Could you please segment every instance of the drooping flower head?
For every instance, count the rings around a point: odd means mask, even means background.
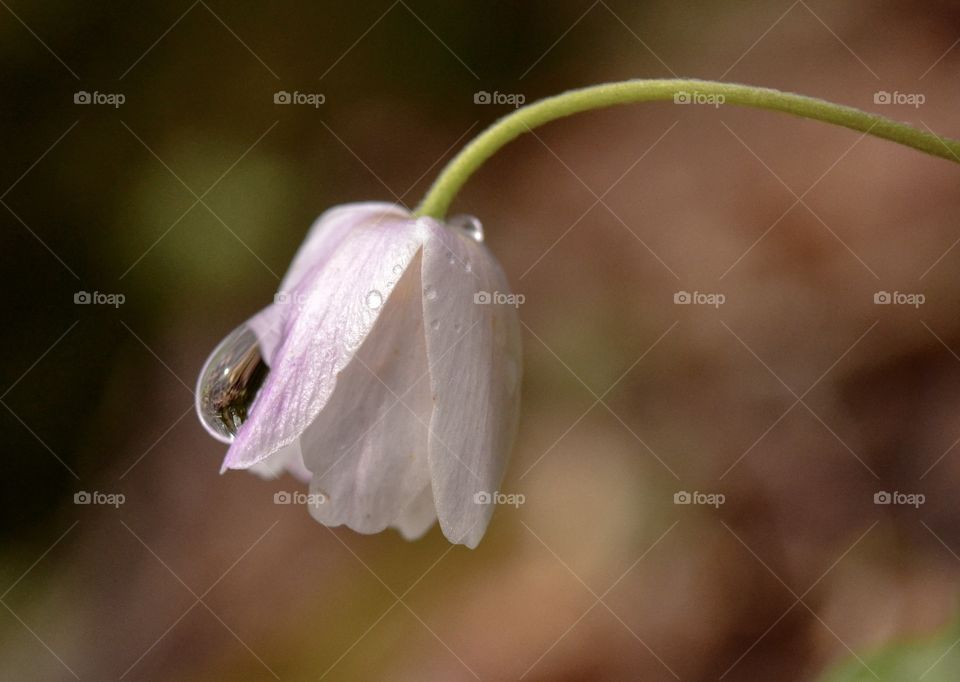
[[[331,208],[316,221],[283,279],[274,302],[228,336],[211,355],[198,381],[197,408],[203,425],[217,438],[230,444],[222,469],[248,469],[266,476],[287,471],[310,485],[310,513],[324,525],[345,525],[363,534],[395,527],[409,540],[423,535],[438,518],[444,535],[452,542],[476,547],[494,510],[487,502],[501,481],[517,427],[521,360],[519,320],[503,271],[482,242],[482,232],[476,219],[463,218],[444,223],[383,203],[361,203]]]

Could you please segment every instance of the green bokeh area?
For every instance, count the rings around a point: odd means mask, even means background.
[[[960,678],[960,652],[956,651],[960,639],[960,628],[954,625],[934,636],[893,644],[881,651],[862,660],[850,660],[824,675],[820,682],[863,682],[870,679],[895,680],[928,680],[932,682],[948,682]]]

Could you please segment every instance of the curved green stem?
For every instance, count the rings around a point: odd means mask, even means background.
[[[911,147],[929,154],[960,163],[960,141],[942,137],[884,117],[819,99],[762,87],[689,79],[640,79],[598,85],[570,91],[538,101],[515,111],[497,121],[460,151],[443,169],[417,209],[416,214],[443,219],[454,197],[471,175],[499,149],[520,135],[548,122],[580,112],[616,105],[652,101],[694,99],[779,111],[842,126]]]

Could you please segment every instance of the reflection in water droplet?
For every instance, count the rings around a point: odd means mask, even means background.
[[[212,352],[201,371],[196,394],[197,411],[203,425],[217,439],[227,443],[233,441],[240,427],[247,418],[249,410],[269,371],[261,355],[257,337],[247,325],[243,324],[230,333]]]
[[[473,239],[478,242],[483,242],[484,236],[482,224],[479,219],[473,216],[462,214],[451,217],[448,222],[450,226],[459,228],[463,230]]]
[[[428,285],[424,290],[426,299],[431,301],[437,299],[437,293],[436,289],[432,285]]]
[[[379,309],[383,302],[383,295],[377,290],[372,290],[367,293],[365,301],[368,308],[372,310],[376,310]]]

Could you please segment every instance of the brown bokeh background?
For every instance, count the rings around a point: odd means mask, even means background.
[[[500,680],[809,680],[832,664],[945,626],[953,617],[960,574],[960,447],[960,319],[958,167],[855,133],[772,113],[665,103],[595,112],[550,125],[504,149],[467,186],[454,207],[482,218],[488,241],[524,302],[525,396],[518,443],[502,490],[526,496],[521,508],[499,508],[479,549],[450,548],[437,529],[417,543],[317,526],[301,508],[273,504],[274,492],[298,489],[289,477],[269,483],[243,473],[217,474],[224,448],[205,434],[192,414],[192,384],[207,353],[233,327],[266,303],[312,219],[330,205],[370,199],[416,203],[451,152],[510,107],[474,103],[474,92],[522,93],[528,102],[570,87],[632,77],[697,76],[779,87],[840,101],[959,137],[960,3],[940,2],[600,2],[164,3],[10,3],[0,9],[3,88],[2,253],[7,321],[0,338],[3,441],[0,679],[170,680]],[[922,507],[874,505],[877,491],[923,493]],[[325,94],[322,107],[274,104],[278,90]],[[80,290],[124,294],[121,307],[74,305]],[[723,293],[723,306],[674,305],[677,291]],[[721,507],[674,505],[675,492],[723,493]],[[873,304],[877,291],[925,294],[921,307]],[[124,494],[121,507],[73,504],[81,490]],[[79,90],[126,95],[121,107],[74,104]],[[924,94],[923,106],[876,104],[877,91]],[[956,649],[924,679],[955,679]]]

